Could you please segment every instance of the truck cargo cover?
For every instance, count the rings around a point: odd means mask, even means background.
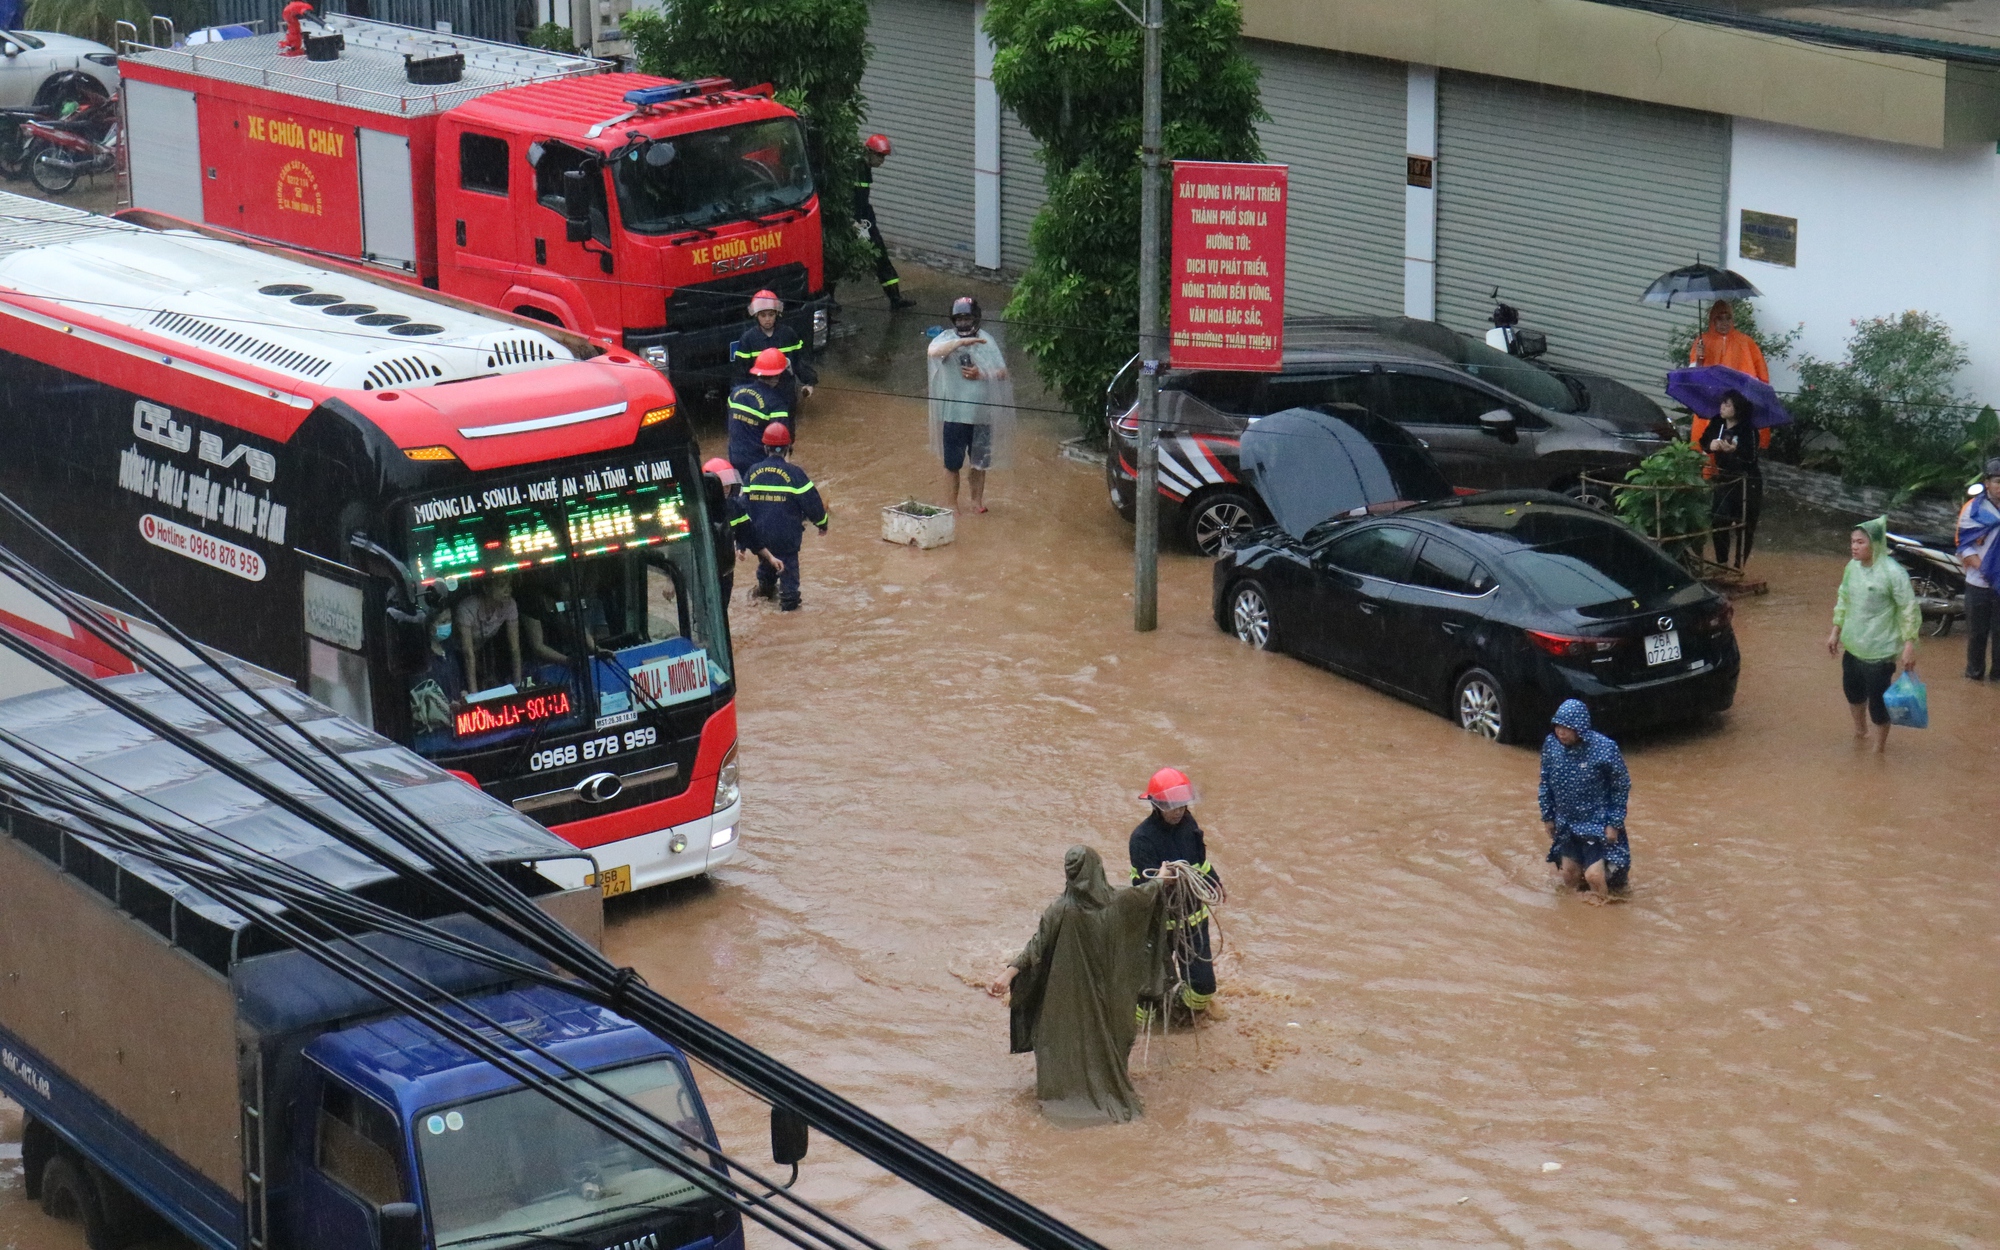
[[[170,827],[182,822],[199,835],[201,828],[311,874],[335,889],[349,892],[399,875],[276,805],[82,691],[63,687],[0,701],[0,728],[102,779],[108,793],[153,804],[151,818]],[[584,856],[537,823],[416,755],[258,671],[234,665],[233,670],[308,735],[441,834],[486,863],[526,863]],[[392,859],[422,869],[424,864],[368,828],[361,820],[151,675],[142,673],[105,679],[104,685],[352,829]],[[250,921],[169,871],[89,836],[92,828],[80,818],[24,801],[30,811],[80,835],[127,873],[161,889],[183,907],[229,930],[244,928]],[[51,771],[11,747],[0,746],[0,754],[14,767],[48,776]],[[228,692],[233,703],[275,728],[279,719],[238,692]],[[212,690],[228,691],[227,682],[213,670],[189,669]]]

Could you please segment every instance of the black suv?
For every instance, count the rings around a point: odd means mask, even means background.
[[[1237,471],[1237,439],[1252,421],[1277,411],[1335,403],[1357,405],[1391,420],[1422,440],[1452,485],[1462,490],[1549,489],[1600,507],[1604,500],[1580,480],[1582,474],[1617,477],[1674,438],[1668,416],[1651,399],[1608,377],[1568,372],[1508,355],[1434,322],[1390,317],[1319,317],[1286,320],[1284,370],[1274,374],[1203,371],[1170,372],[1162,382],[1160,444],[1161,527],[1204,555],[1216,555],[1238,537],[1269,520],[1269,511]],[[1128,365],[1106,392],[1110,442],[1106,477],[1112,503],[1127,520],[1134,518],[1137,420],[1135,367]]]

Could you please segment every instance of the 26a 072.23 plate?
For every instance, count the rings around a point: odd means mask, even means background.
[[[1645,649],[1646,661],[1649,666],[1675,661],[1681,659],[1682,651],[1677,629],[1651,635],[1645,637]]]

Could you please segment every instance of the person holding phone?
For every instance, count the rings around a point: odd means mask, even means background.
[[[970,464],[970,512],[985,513],[986,473],[995,467],[1006,467],[1014,419],[1013,389],[1003,349],[993,332],[983,328],[980,303],[971,295],[955,299],[951,312],[952,326],[936,334],[928,349],[931,447],[944,463],[947,507],[958,508],[961,471]]]

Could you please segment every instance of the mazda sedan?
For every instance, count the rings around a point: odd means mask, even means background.
[[[1218,626],[1254,648],[1289,652],[1450,716],[1468,731],[1501,741],[1539,738],[1555,708],[1566,698],[1582,698],[1603,727],[1616,729],[1709,716],[1731,707],[1740,670],[1730,602],[1616,518],[1545,491],[1494,492],[1420,504],[1386,515],[1335,517],[1291,533],[1277,526],[1257,530],[1217,560],[1213,582],[1213,613]]]

